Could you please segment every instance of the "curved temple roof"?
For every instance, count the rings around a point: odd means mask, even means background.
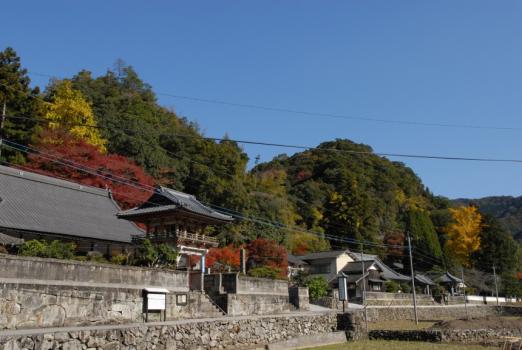
[[[144,216],[153,216],[154,214],[158,214],[176,211],[183,211],[207,218],[213,221],[221,223],[231,222],[235,219],[231,216],[223,214],[205,205],[197,200],[195,196],[185,193],[164,187],[159,187],[154,194],[150,197],[148,201],[139,207],[124,211],[118,212],[118,217],[130,220]]]

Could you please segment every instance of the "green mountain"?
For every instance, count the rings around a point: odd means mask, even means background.
[[[493,196],[491,197],[486,197],[478,199],[457,199],[452,201],[454,204],[459,205],[475,204],[483,212],[493,216],[499,220],[504,228],[513,235],[515,239],[522,242],[522,197],[502,196]]]

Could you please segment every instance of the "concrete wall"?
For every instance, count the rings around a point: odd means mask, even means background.
[[[237,281],[236,294],[247,294],[252,295],[256,294],[279,295],[288,297],[288,290],[289,286],[288,281],[284,280],[276,280],[264,278],[258,278],[243,276],[239,276]]]
[[[121,287],[128,286],[151,287],[160,287],[179,292],[188,292],[188,277],[186,273],[172,270],[164,270],[122,266],[87,262],[27,257],[0,254],[0,281],[11,282],[22,282],[22,280],[44,280],[49,284],[58,284],[65,281],[69,284],[104,287]]]
[[[175,349],[180,350],[191,349],[237,349],[274,343],[305,335],[324,334],[337,330],[337,314],[309,314],[285,316],[255,317],[235,318],[237,319],[224,318],[208,321],[184,321],[160,323],[152,325],[143,324],[130,326],[116,326],[88,327],[69,329],[62,329],[57,332],[30,332],[18,333],[0,332],[0,350],[12,350],[16,349],[29,350],[37,349],[42,350],[53,349],[76,350],[95,348],[107,350],[120,349],[133,349],[138,350],[153,349],[158,350]]]
[[[290,303],[296,307],[297,309],[304,310],[309,310],[310,308],[309,297],[309,291],[307,287],[290,287],[289,289],[289,293]]]
[[[375,292],[366,292],[366,305],[413,305],[413,295],[410,293],[397,293]],[[432,305],[437,304],[431,296],[432,295],[421,294],[417,294],[416,297],[417,305]]]

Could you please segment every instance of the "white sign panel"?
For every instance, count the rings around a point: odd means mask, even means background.
[[[165,310],[166,308],[166,295],[164,294],[147,294],[147,310]]]

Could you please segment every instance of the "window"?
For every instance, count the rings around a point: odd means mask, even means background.
[[[331,264],[322,264],[318,265],[315,265],[311,267],[311,273],[314,274],[327,274],[331,272]]]
[[[381,285],[377,283],[370,283],[370,287],[372,291],[381,291]]]

